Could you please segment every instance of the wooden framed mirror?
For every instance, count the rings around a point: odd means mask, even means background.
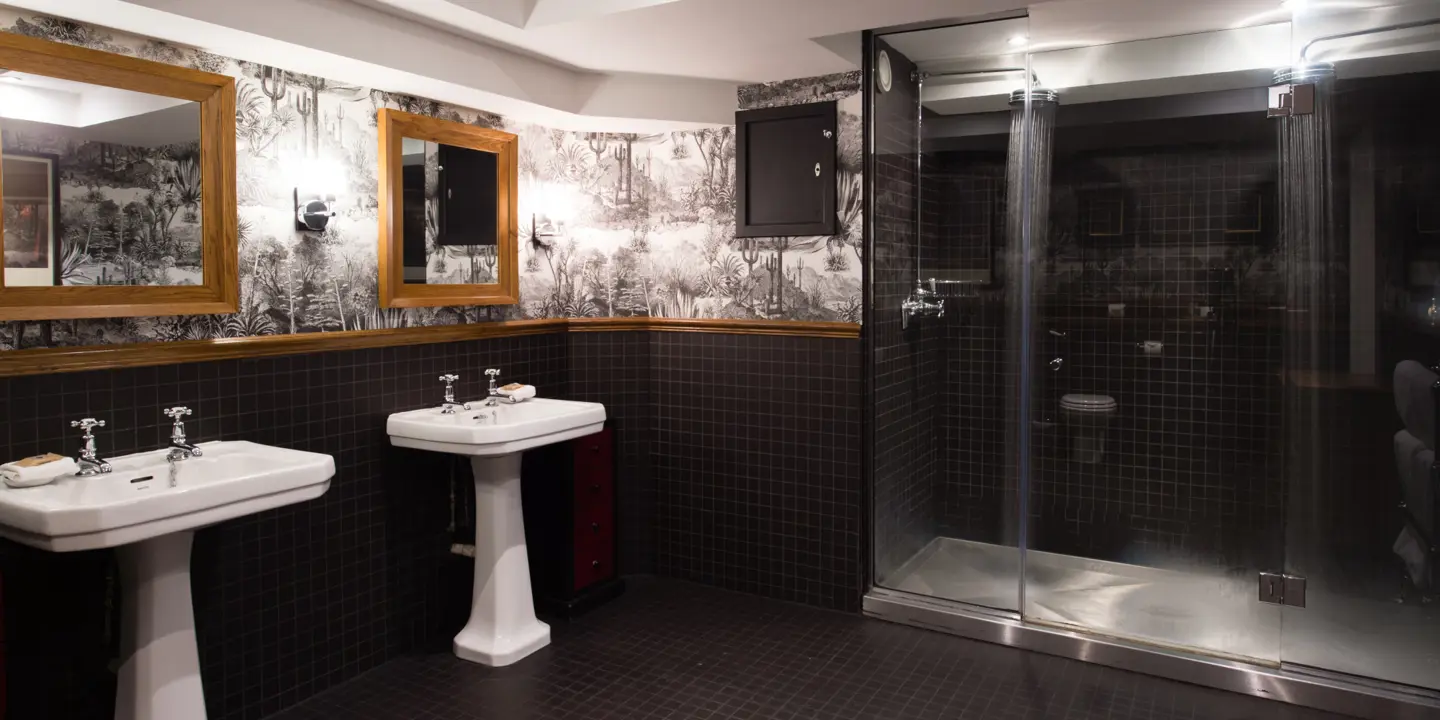
[[[519,302],[517,197],[518,191],[518,137],[514,134],[383,108],[378,113],[380,172],[379,294],[381,307],[405,307],[515,304]]]
[[[0,320],[39,320],[236,312],[238,306],[237,223],[235,187],[235,89],[231,77],[7,33],[0,33],[0,232],[4,245],[4,265],[0,277]]]

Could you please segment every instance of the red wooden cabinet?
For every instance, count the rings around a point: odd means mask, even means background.
[[[537,606],[548,613],[570,616],[615,596],[623,589],[616,562],[616,476],[612,431],[607,428],[596,434],[527,452],[523,472],[523,501],[533,589]]]

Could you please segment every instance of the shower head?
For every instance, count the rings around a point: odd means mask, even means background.
[[[1334,64],[1329,62],[1309,61],[1303,60],[1290,67],[1275,69],[1273,79],[1276,84],[1301,84],[1314,83],[1335,78],[1336,74]]]
[[[1028,89],[1017,89],[1011,92],[1008,103],[1012,106],[1020,106],[1024,104],[1028,92],[1032,106],[1046,106],[1058,104],[1058,93],[1054,90],[1041,87],[1035,87]]]

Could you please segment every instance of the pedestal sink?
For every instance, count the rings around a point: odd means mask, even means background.
[[[521,454],[528,449],[600,432],[606,417],[603,404],[532,398],[523,402],[444,413],[440,407],[392,414],[386,428],[395,446],[470,456],[476,491],[475,572],[470,620],[453,641],[454,654],[462,659],[490,666],[510,665],[549,644],[549,626],[535,618],[521,502]]]
[[[116,547],[122,576],[122,665],[119,672],[116,720],[204,720],[206,715],[196,642],[190,580],[190,549],[195,530],[218,522],[318,497],[326,491],[335,468],[331,456],[243,442],[222,441],[200,444],[204,456],[168,462],[165,449],[111,459],[112,473],[82,477],[70,476],[40,487],[0,489],[0,535],[25,545],[60,552]]]

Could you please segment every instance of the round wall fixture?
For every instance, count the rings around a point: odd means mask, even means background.
[[[877,75],[877,83],[878,87],[881,92],[888,92],[892,86],[892,68],[888,52],[884,50],[880,50],[878,54],[876,65]]]

